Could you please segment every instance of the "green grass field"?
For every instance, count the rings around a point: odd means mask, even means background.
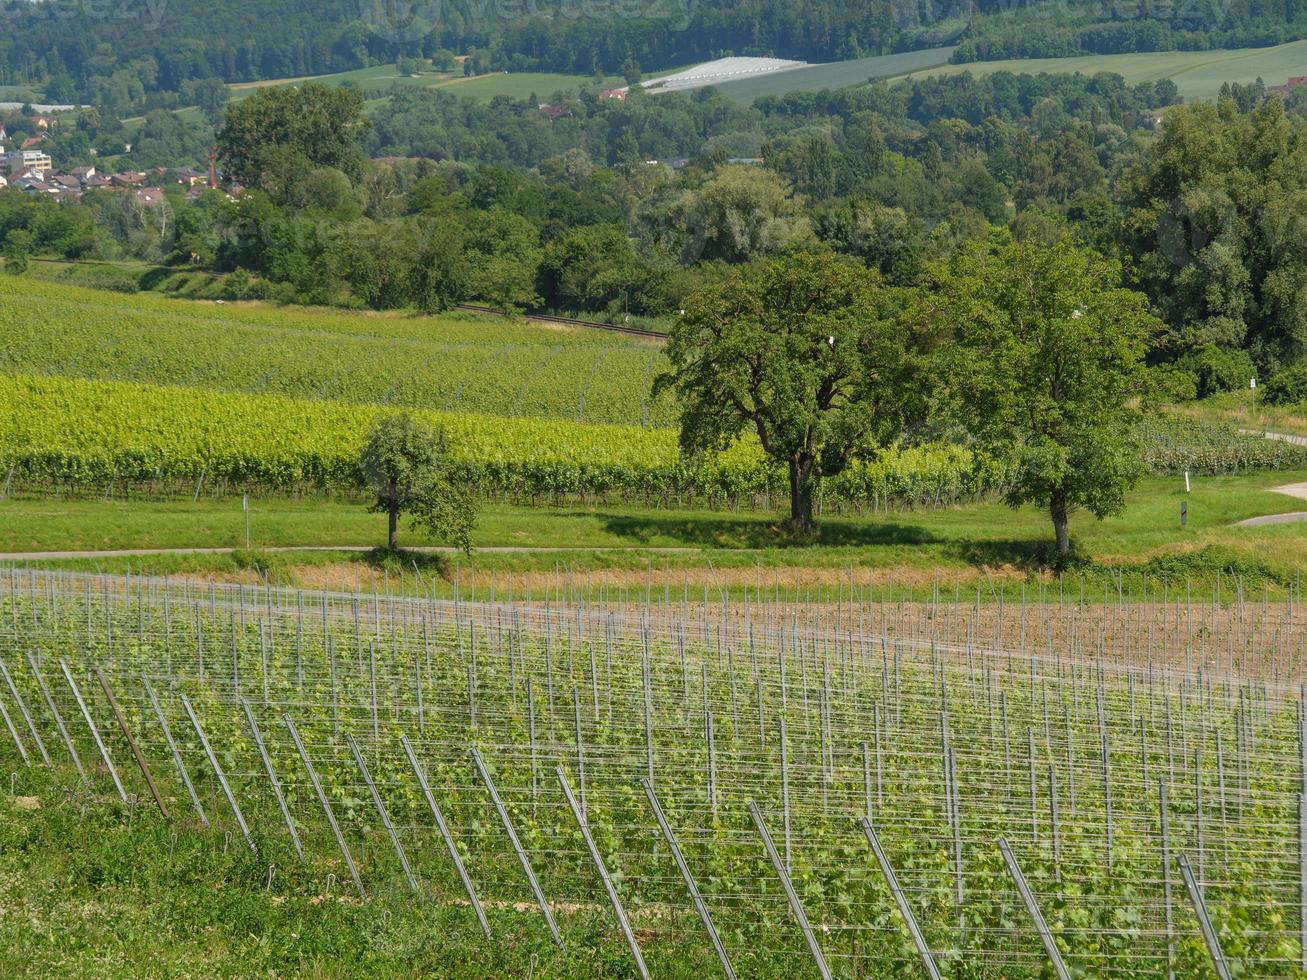
[[[1251,83],[1259,77],[1268,85],[1283,84],[1289,76],[1307,73],[1307,39],[1272,47],[1224,50],[1140,53],[1045,59],[1019,59],[933,67],[914,72],[907,77],[923,77],[968,72],[978,76],[1000,71],[1030,74],[1076,72],[1086,74],[1109,72],[1121,75],[1128,83],[1170,79],[1175,82],[1182,96],[1190,101],[1215,99],[1223,82]]]
[[[525,99],[534,94],[542,100],[561,90],[576,90],[594,84],[594,76],[543,72],[502,72],[466,77],[459,72],[448,73],[428,71],[416,76],[401,75],[392,63],[339,73],[239,83],[229,86],[229,102],[241,101],[261,89],[292,86],[310,82],[328,85],[354,84],[368,92],[399,86],[447,91],[452,94],[478,101],[488,101],[499,94],[517,99]],[[195,121],[201,118],[197,107],[187,107],[175,111],[179,117]],[[128,135],[134,135],[143,121],[141,116],[123,120]],[[619,76],[606,76],[604,87],[620,87],[627,83]],[[385,103],[387,98],[370,98],[366,105],[370,109]]]
[[[341,73],[295,79],[288,79],[238,84],[232,87],[232,100],[239,100],[262,88],[281,87],[309,82],[331,85],[354,84],[367,91],[389,88],[393,85],[429,89],[447,90],[454,94],[480,101],[487,101],[497,95],[506,95],[522,100],[534,92],[542,99],[561,89],[577,89],[593,84],[594,76],[543,72],[498,72],[469,77],[458,73],[427,72],[416,76],[400,75],[392,63]],[[621,76],[607,76],[603,85],[611,87],[626,85]]]
[[[1014,592],[1038,564],[1050,534],[1047,516],[1034,508],[1014,509],[991,503],[860,517],[824,517],[817,541],[795,541],[781,528],[780,515],[754,512],[680,511],[578,505],[536,508],[490,505],[483,510],[474,539],[472,558],[444,554],[437,562],[447,588],[457,570],[465,583],[498,574],[539,575],[562,565],[598,584],[613,575],[635,587],[647,577],[741,588],[753,588],[756,575],[818,591],[836,588],[850,567],[927,591],[938,576],[1005,582]],[[1307,523],[1251,527],[1232,526],[1243,518],[1304,509],[1302,503],[1267,488],[1307,479],[1307,471],[1195,479],[1187,497],[1180,479],[1148,479],[1131,495],[1125,514],[1099,522],[1084,513],[1072,518],[1073,537],[1091,575],[1122,568],[1203,581],[1220,567],[1236,567],[1251,578],[1286,586],[1307,563]],[[13,499],[0,502],[0,554],[127,549],[244,548],[244,523],[240,500],[185,502]],[[357,502],[277,499],[252,502],[249,539],[253,549],[369,547],[382,541],[383,522]],[[60,564],[85,569],[236,574],[251,567],[249,555],[228,553],[69,559]],[[272,555],[268,563],[289,582],[311,585],[369,575],[375,556],[334,551]],[[405,530],[400,544],[416,547],[434,544],[428,536]],[[1179,526],[1179,503],[1188,502],[1189,525]]]

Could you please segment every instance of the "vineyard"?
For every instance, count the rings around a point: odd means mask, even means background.
[[[672,424],[673,406],[650,398],[651,379],[663,366],[657,345],[599,332],[512,324],[500,318],[396,317],[199,304],[140,294],[125,295],[41,281],[0,279],[0,331],[6,338],[0,353],[0,374],[36,373],[79,378],[128,381],[437,410],[652,426]]]
[[[0,376],[0,467],[9,493],[23,488],[76,494],[130,489],[157,494],[163,488],[221,492],[253,487],[265,492],[350,491],[359,448],[372,421],[382,409],[376,407],[118,383]],[[462,476],[485,492],[538,503],[572,495],[687,503],[698,497],[732,501],[784,493],[784,479],[750,440],[694,466],[680,457],[674,430],[450,413],[428,413],[449,435]],[[826,487],[831,498],[875,505],[890,500],[948,504],[983,493],[993,478],[961,448],[939,445],[886,451],[875,461],[857,466]]]
[[[1140,427],[1141,456],[1145,467],[1152,472],[1178,473],[1185,470],[1197,473],[1236,473],[1242,471],[1289,468],[1301,465],[1307,455],[1300,446],[1283,441],[1263,438],[1240,430],[1230,423],[1167,413],[1146,418]]]
[[[401,910],[433,905],[480,934],[467,951],[469,974],[540,971],[570,976],[587,950],[604,949],[605,976],[1289,977],[1307,968],[1307,747],[1302,687],[1307,626],[1297,588],[1275,604],[1228,578],[1200,596],[1182,581],[1158,581],[1133,603],[1057,580],[1006,604],[939,583],[925,602],[849,582],[834,604],[798,606],[777,586],[735,601],[673,589],[554,591],[543,603],[523,601],[512,580],[448,601],[374,593],[321,593],[11,569],[0,576],[0,743],[15,794],[58,780],[44,808],[97,813],[105,834],[134,820],[175,828],[149,847],[170,854],[179,833],[204,835],[247,858],[227,888],[258,888],[313,915],[323,895]]]
[[[351,492],[358,450],[379,406],[105,382],[0,375],[0,467],[4,493],[183,495],[225,494],[248,490],[264,493]],[[675,430],[452,413],[426,413],[449,433],[462,476],[486,494],[535,504],[577,496],[603,501],[642,501],[665,505],[716,504],[769,506],[786,494],[785,474],[768,462],[754,440],[745,440],[713,457],[692,462],[679,455]],[[977,499],[1003,486],[1002,467],[954,444],[935,443],[887,449],[823,483],[823,506],[878,510],[893,506],[939,506]],[[1307,466],[1307,450],[1287,443],[1242,436],[1230,426],[1163,417],[1149,421],[1142,434],[1145,460],[1153,472],[1222,473]]]

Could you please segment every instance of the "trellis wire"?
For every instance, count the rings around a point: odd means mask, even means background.
[[[1181,618],[1160,605],[1152,621],[1129,607],[1103,606],[1101,635],[1079,611],[1046,625],[1065,631],[1066,652],[1056,646],[1019,653],[976,644],[975,624],[940,610],[940,629],[961,628],[971,639],[951,643],[921,628],[911,606],[895,613],[888,597],[831,615],[802,610],[780,622],[767,608],[724,607],[719,614],[661,620],[645,607],[627,619],[615,609],[460,603],[456,611],[438,602],[375,596],[345,622],[372,650],[366,653],[361,697],[348,641],[338,677],[332,641],[343,596],[322,596],[323,657],[305,650],[303,594],[287,589],[199,589],[140,578],[55,575],[0,581],[5,646],[63,649],[70,663],[111,676],[153,677],[192,695],[205,691],[205,717],[223,730],[224,747],[240,746],[225,717],[260,706],[321,717],[329,689],[332,729],[370,753],[393,752],[420,695],[426,730],[410,745],[415,756],[450,758],[468,736],[496,752],[512,797],[530,799],[544,818],[559,804],[536,788],[537,755],[556,765],[566,749],[586,771],[587,794],[608,803],[623,782],[632,787],[653,757],[651,732],[657,719],[659,780],[687,833],[731,840],[730,819],[756,787],[771,795],[783,781],[793,845],[786,872],[824,875],[839,863],[805,838],[822,821],[868,815],[873,794],[878,830],[973,848],[990,820],[1035,849],[1052,851],[1055,876],[1063,834],[1126,861],[1127,849],[1104,850],[1104,806],[1111,795],[1113,836],[1143,843],[1157,833],[1152,786],[1158,773],[1179,778],[1190,815],[1177,830],[1213,859],[1202,877],[1209,889],[1222,889],[1231,874],[1220,854],[1252,861],[1269,901],[1301,915],[1302,858],[1278,861],[1257,836],[1264,827],[1299,841],[1300,723],[1289,733],[1277,712],[1290,701],[1285,685],[1234,664],[1258,635],[1238,617],[1258,618],[1256,629],[1299,636],[1302,623],[1232,607],[1229,634],[1208,650],[1220,666],[1146,671],[1099,645],[1116,623],[1158,629]],[[553,728],[527,745],[510,734],[522,709],[495,680],[495,662],[510,668],[515,680],[577,686],[570,670],[587,660],[585,629],[604,629],[606,647],[635,649],[639,679],[631,686],[620,657],[608,657],[607,677],[590,671],[591,701],[607,702],[612,722],[646,728],[639,748],[585,725],[573,697],[574,746],[560,746]],[[984,719],[997,701],[1026,741],[1027,765],[1048,758],[1051,834],[1045,840],[1038,818],[1038,786],[1025,771],[1009,780],[985,744]],[[941,712],[945,689],[967,728],[941,751],[949,817],[942,827],[912,803],[921,799],[922,733]],[[758,723],[769,713],[785,726],[784,763],[778,774],[776,738],[741,741],[752,701],[735,702],[731,646],[736,642],[774,653],[743,664],[759,696]],[[981,962],[1018,962],[1027,955],[1000,934],[928,922],[946,945]],[[344,783],[330,750],[341,745],[328,730],[303,747],[306,768],[315,756],[333,773],[332,796],[367,788],[360,771]],[[705,676],[703,726],[682,717],[681,650]],[[1161,861],[1147,877],[1131,862],[1129,872],[1150,897],[1140,907],[1160,919],[1168,876]],[[628,860],[656,830],[645,813],[611,829]],[[967,908],[985,903],[985,869],[951,860],[949,872],[964,884]],[[870,898],[859,898],[846,919],[825,910],[832,943],[845,949]],[[895,627],[882,665],[867,671],[879,638],[859,632],[862,615]],[[270,788],[266,770],[237,765],[229,774],[234,795]],[[467,657],[475,645],[481,660],[471,676],[446,640],[453,623]],[[103,616],[68,625],[74,597],[89,610],[92,585]],[[213,659],[149,660],[156,650],[209,649]],[[1269,772],[1286,757],[1295,760],[1292,794]],[[404,681],[417,636],[422,670],[413,695]],[[1245,827],[1244,805],[1256,794],[1271,815]],[[1057,794],[1064,775],[1069,795],[1079,780],[1079,800],[1060,813]],[[1076,885],[1091,882],[1090,872],[1073,860],[1065,871]],[[535,652],[540,637],[552,637],[546,677]],[[1177,744],[1145,733],[1171,731],[1171,705],[1178,707]],[[1064,734],[1048,723],[1050,701],[1063,704]],[[476,701],[457,704],[464,685],[441,689],[461,672]],[[886,748],[895,761],[888,784],[881,785],[880,756]],[[160,705],[156,747],[173,755],[162,729],[167,715]],[[1070,930],[1062,938],[1091,944],[1096,930]],[[1105,894],[1081,889],[1080,903],[1095,908]],[[927,887],[930,873],[914,871],[908,889]],[[279,675],[278,655],[292,649],[294,666]],[[1156,962],[1170,961],[1170,939],[1157,944]],[[872,743],[876,748],[876,787],[868,792]],[[1047,612],[1019,609],[1030,629]],[[375,789],[388,797],[397,787],[390,774]],[[552,867],[567,854],[536,851]],[[476,736],[459,735],[476,711]],[[651,889],[684,879],[649,877]],[[42,686],[36,671],[15,686]],[[714,801],[724,827],[709,819]],[[1118,765],[1142,756],[1141,766]]]

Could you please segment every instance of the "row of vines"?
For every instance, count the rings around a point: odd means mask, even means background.
[[[1301,824],[1304,719],[1298,685],[1270,681],[1261,656],[1283,663],[1305,636],[1300,610],[1167,601],[1157,607],[1044,603],[1020,607],[1020,632],[988,634],[964,602],[906,609],[860,592],[839,613],[794,619],[788,609],[647,601],[642,608],[449,602],[7,570],[0,578],[0,758],[16,768],[50,761],[105,802],[152,806],[125,739],[129,730],[161,786],[169,821],[219,834],[277,868],[280,887],[318,894],[325,874],[366,901],[419,900],[486,908],[486,941],[499,942],[510,910],[539,919],[539,949],[551,948],[545,920],[564,946],[606,941],[627,913],[651,976],[719,975],[708,933],[689,900],[686,875],[694,877],[727,960],[741,976],[911,976],[922,967],[859,821],[875,827],[941,975],[956,978],[1051,976],[1050,963],[996,842],[1002,837],[1026,874],[1060,956],[1077,977],[1210,976],[1211,962],[1182,873],[1189,866],[1234,977],[1301,976],[1306,855]],[[685,855],[681,872],[654,817],[655,795]],[[629,958],[614,975],[638,974]],[[812,928],[806,944],[796,907]]]
[[[0,280],[0,372],[167,384],[309,399],[329,399],[405,407],[649,426],[671,425],[675,409],[669,399],[653,400],[650,395],[652,377],[665,363],[657,346],[595,331],[548,329],[486,318],[433,317],[407,318],[201,304],[140,295],[130,296],[26,279],[21,282]]]
[[[181,483],[319,492],[353,487],[357,453],[368,428],[384,408],[357,404],[31,376],[0,377],[0,473],[6,493],[26,487],[71,493],[106,492],[106,488]],[[712,457],[691,461],[680,455],[674,430],[455,413],[423,413],[448,432],[461,477],[485,492],[535,502],[577,495],[682,504],[699,497],[727,501],[785,497],[784,472],[768,462],[755,441],[747,439]],[[1003,487],[1003,466],[965,448],[943,442],[885,449],[824,483],[824,500],[834,505],[943,505],[973,499]],[[1291,444],[1242,436],[1232,429],[1165,417],[1146,424],[1142,442],[1146,460],[1153,472],[1191,471],[1209,473],[1305,465],[1307,450]]]
[[[358,451],[373,420],[386,409],[373,406],[116,383],[33,377],[0,377],[0,476],[9,488],[45,487],[71,493],[104,491],[109,486],[204,480],[274,490],[297,488],[324,491],[353,486]],[[757,444],[747,440],[710,459],[692,462],[680,456],[674,430],[452,413],[421,413],[446,430],[462,477],[484,491],[532,501],[579,494],[674,502],[700,496],[732,500],[785,493],[783,473],[768,464]],[[950,503],[985,492],[999,481],[998,468],[981,464],[965,449],[941,444],[888,450],[827,482],[826,493],[832,500]]]

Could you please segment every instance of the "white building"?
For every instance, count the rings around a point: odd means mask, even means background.
[[[53,169],[53,164],[49,155],[40,150],[32,149],[30,150],[18,150],[11,152],[7,155],[8,168],[11,174],[17,173],[25,170],[34,170],[48,175]]]

